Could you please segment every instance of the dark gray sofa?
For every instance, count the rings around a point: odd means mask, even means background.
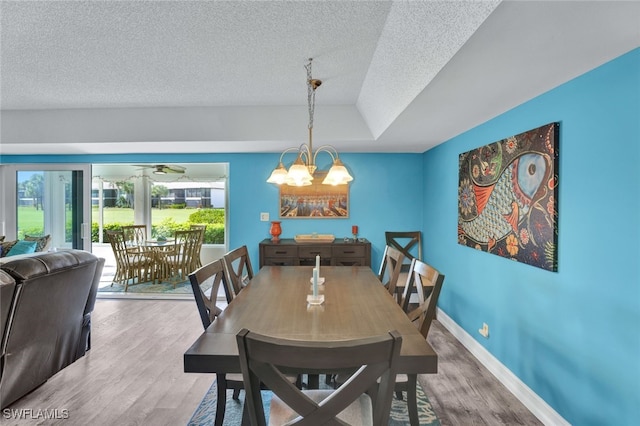
[[[90,347],[91,313],[94,308],[99,281],[105,261],[88,252],[79,250],[63,250],[58,252],[42,253],[16,259],[0,265],[0,330],[2,334],[0,358],[0,410],[4,408],[41,385],[58,372],[84,355]]]

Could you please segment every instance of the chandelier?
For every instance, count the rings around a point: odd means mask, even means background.
[[[278,185],[285,184],[293,186],[307,186],[312,184],[313,175],[317,168],[316,163],[316,157],[321,152],[326,152],[332,157],[332,165],[322,183],[329,185],[343,185],[353,180],[353,178],[349,173],[339,157],[336,149],[330,145],[325,145],[318,147],[314,152],[312,142],[312,135],[315,104],[315,91],[322,84],[321,80],[313,79],[311,73],[311,68],[312,58],[310,58],[308,63],[305,67],[307,72],[308,106],[309,117],[308,130],[308,144],[303,144],[299,147],[295,147],[289,148],[282,152],[278,166],[273,171],[267,181],[269,183],[274,183]],[[283,163],[283,158],[285,154],[293,151],[297,151],[297,158],[287,171]]]

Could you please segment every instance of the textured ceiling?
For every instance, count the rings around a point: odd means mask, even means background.
[[[1,153],[10,154],[26,153],[175,152],[177,140],[181,152],[275,152],[305,138],[307,116],[304,62],[313,56],[313,76],[324,81],[318,92],[314,135],[319,142],[331,143],[346,152],[421,152],[640,45],[640,2],[392,1],[0,1],[0,105],[2,109]]]

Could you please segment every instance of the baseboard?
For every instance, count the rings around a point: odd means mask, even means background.
[[[570,424],[563,418],[550,406],[507,368],[442,310],[438,307],[437,312],[437,320],[485,367],[521,402],[545,425],[560,426],[569,426]]]

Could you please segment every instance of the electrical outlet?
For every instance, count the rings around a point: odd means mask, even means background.
[[[487,338],[489,337],[489,327],[487,323],[483,323],[483,324],[482,328],[477,331],[484,337]]]
[[[260,220],[263,221],[269,221],[269,213],[267,212],[261,212],[260,215]]]

